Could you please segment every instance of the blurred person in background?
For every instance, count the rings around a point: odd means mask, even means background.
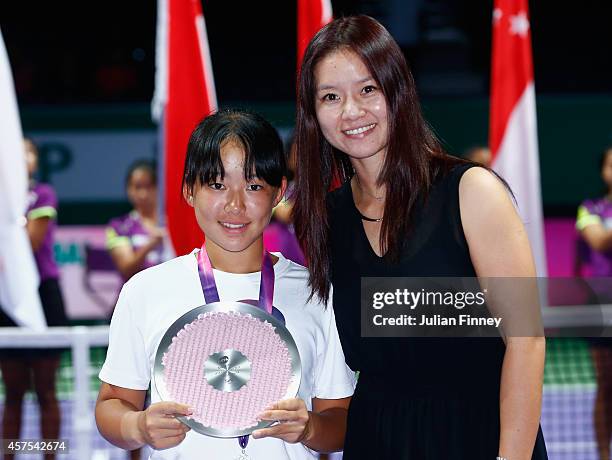
[[[0,350],[0,367],[5,387],[5,401],[3,414],[2,435],[3,439],[19,439],[21,430],[23,398],[32,381],[40,408],[41,438],[48,439],[58,439],[60,430],[60,411],[56,395],[56,373],[59,367],[61,351],[53,348],[39,349],[22,349]],[[26,228],[33,250],[40,278],[39,293],[46,320],[48,326],[65,326],[67,322],[63,300],[58,280],[59,272],[54,256],[53,246],[57,212],[57,200],[55,192],[50,185],[37,183],[33,178],[38,166],[38,149],[30,139],[24,139],[27,168],[30,179]],[[13,327],[18,326],[0,310],[0,327]],[[45,459],[55,459],[55,454],[45,454]],[[5,459],[12,459],[13,455],[5,454]]]
[[[264,245],[269,251],[276,252],[281,252],[286,258],[304,266],[305,264],[305,259],[294,232],[293,219],[292,213],[294,201],[293,192],[295,175],[296,155],[294,140],[292,135],[289,142],[286,146],[288,174],[287,178],[288,182],[287,190],[282,200],[273,210],[272,220],[264,232]]]
[[[480,145],[476,145],[466,150],[464,157],[465,158],[476,163],[478,163],[490,169],[492,161],[492,155],[490,149],[486,146]]]
[[[166,259],[163,242],[166,233],[164,228],[158,227],[157,186],[157,172],[155,162],[148,160],[138,160],[129,167],[125,182],[128,199],[133,208],[128,214],[112,219],[109,223],[106,231],[107,241],[107,248],[118,270],[126,281],[140,271],[158,264]]]
[[[601,177],[605,185],[604,195],[594,200],[585,200],[578,209],[576,227],[587,246],[590,275],[596,277],[612,277],[612,145],[606,148],[601,156],[600,167]],[[599,455],[601,460],[610,460],[610,441],[612,437],[612,338],[595,338],[590,340],[593,358],[596,371],[597,389],[594,412],[594,424]]]

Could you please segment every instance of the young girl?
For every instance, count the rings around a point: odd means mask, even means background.
[[[118,270],[125,280],[142,270],[161,263],[164,259],[163,241],[165,233],[163,228],[158,227],[157,210],[157,175],[155,162],[147,160],[138,160],[130,166],[126,178],[126,189],[129,200],[134,209],[126,215],[112,219],[109,223],[106,230],[107,238],[107,247]]]
[[[579,207],[576,225],[577,229],[588,247],[588,257],[591,269],[591,276],[598,277],[607,277],[612,276],[612,145],[604,150],[600,162],[601,177],[606,187],[605,195],[595,200],[585,200]],[[612,341],[608,338],[595,338],[590,339],[597,380],[597,391],[594,410],[594,424],[599,455],[600,460],[610,460],[610,441],[612,437],[612,381],[610,372],[612,368]]]
[[[205,302],[198,272],[197,255],[195,251],[134,275],[124,286],[112,319],[108,355],[100,374],[102,383],[96,407],[96,421],[103,436],[115,445],[128,449],[149,445],[158,451],[149,458],[162,459],[189,459],[193,458],[234,459],[241,455],[241,447],[236,439],[219,439],[192,432],[174,416],[191,414],[187,406],[173,402],[161,402],[156,387],[152,386],[152,404],[144,411],[143,404],[146,391],[150,384],[156,349],[167,328],[182,315]],[[285,165],[281,142],[274,128],[262,118],[253,114],[234,110],[219,112],[206,118],[194,131],[189,143],[183,179],[185,197],[194,210],[199,225],[206,236],[205,250],[210,258],[220,299],[226,301],[258,298],[263,247],[262,234],[286,188]],[[343,444],[347,410],[354,383],[353,375],[344,363],[332,308],[309,300],[308,275],[304,268],[286,259],[280,253],[272,256],[274,272],[274,305],[283,315],[300,353],[302,368],[301,384],[297,398],[278,402],[259,417],[265,420],[280,420],[279,424],[253,433],[244,453],[252,459],[315,459],[314,451],[339,451]]]
[[[22,405],[24,396],[32,381],[40,409],[40,427],[42,438],[49,439],[57,439],[60,432],[61,413],[56,394],[56,374],[59,367],[61,351],[57,349],[9,349],[0,351],[0,367],[5,387],[5,403],[3,413],[2,438],[7,439],[17,439],[20,435],[22,423]],[[55,260],[53,249],[58,204],[54,189],[48,184],[37,183],[34,178],[38,165],[38,149],[31,139],[24,139],[27,169],[30,179],[29,198],[26,229],[30,240],[40,278],[39,295],[48,326],[65,326],[67,322],[62,294],[59,282],[59,269]],[[17,326],[0,308],[0,327],[13,327]],[[45,459],[52,459],[56,456],[52,453],[45,455]],[[14,455],[6,453],[4,459],[11,460]]]

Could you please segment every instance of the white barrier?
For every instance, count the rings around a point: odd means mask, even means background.
[[[89,351],[91,347],[108,346],[109,326],[75,326],[73,327],[50,327],[46,331],[36,332],[19,328],[0,328],[0,348],[71,348],[74,373],[74,388],[73,425],[75,444],[71,449],[76,459],[88,459],[92,458],[90,439],[95,429],[94,418],[89,401],[90,394],[89,385],[89,370],[90,364]]]

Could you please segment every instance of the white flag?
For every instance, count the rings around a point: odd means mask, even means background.
[[[27,205],[28,181],[23,139],[9,61],[0,30],[0,304],[7,315],[13,319],[18,325],[38,330],[44,329],[46,324],[38,292],[39,278],[30,243],[26,232],[24,215]]]

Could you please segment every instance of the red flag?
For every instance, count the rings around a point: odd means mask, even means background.
[[[305,51],[310,41],[321,28],[333,20],[333,14],[330,0],[298,0],[297,40],[297,67],[299,72]],[[332,178],[332,182],[330,186],[330,191],[340,186],[341,182],[337,169],[334,168],[334,172]]]
[[[153,104],[153,115],[158,117],[161,123],[164,167],[163,179],[166,223],[174,249],[177,254],[184,254],[201,245],[204,237],[196,222],[193,209],[182,198],[181,183],[187,146],[190,134],[200,120],[217,109],[217,102],[205,24],[200,0],[159,0],[158,5],[157,55],[156,93]]]
[[[297,48],[297,67],[300,68],[304,53],[307,46],[310,41],[319,30],[333,19],[331,3],[330,0],[298,0]]]
[[[546,263],[543,230],[542,203],[541,198],[534,80],[532,60],[530,25],[527,0],[495,0],[493,15],[493,38],[490,119],[490,146],[493,158],[493,168],[507,180],[517,199],[518,210],[524,222],[530,241],[539,276],[546,276]]]

